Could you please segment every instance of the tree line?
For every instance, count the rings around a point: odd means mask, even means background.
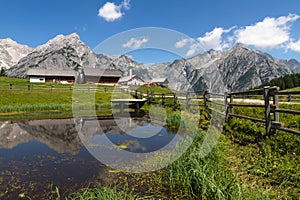
[[[270,81],[256,88],[261,88],[267,86],[279,86],[281,90],[288,89],[296,87],[300,87],[300,73],[296,73],[298,74],[291,74],[281,77],[273,79]]]
[[[1,67],[0,74],[0,76],[6,76],[6,71],[4,67]]]

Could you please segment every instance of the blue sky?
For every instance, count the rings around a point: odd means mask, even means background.
[[[275,57],[287,59],[292,58],[300,59],[300,2],[296,0],[215,0],[211,1],[193,0],[114,0],[35,0],[28,1],[23,0],[2,0],[0,4],[0,39],[9,37],[20,43],[35,47],[44,43],[59,34],[69,34],[76,32],[85,43],[93,49],[100,43],[115,35],[131,29],[146,27],[159,27],[174,30],[185,35],[173,43],[173,48],[182,50],[187,58],[188,57],[212,48],[218,50],[226,49],[238,42],[244,43],[248,46],[269,53]],[[172,52],[141,50],[139,54],[137,49],[145,47],[152,41],[151,36],[140,35],[136,34],[119,45],[125,49],[134,51],[130,54],[139,61],[147,63],[165,61],[172,59],[176,57]],[[168,40],[168,36],[161,35],[161,41]]]

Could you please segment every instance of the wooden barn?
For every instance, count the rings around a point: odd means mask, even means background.
[[[84,71],[85,76],[87,83],[92,83],[108,85],[113,85],[117,84],[122,75],[121,71],[116,69],[108,69],[90,68],[85,68]]]
[[[27,73],[27,77],[28,76],[31,83],[43,83],[47,82],[58,83],[65,83],[63,84],[70,83],[74,83],[76,74],[76,71],[72,70],[59,70],[51,69],[53,70],[45,69],[40,69],[34,68],[36,69],[29,69]]]

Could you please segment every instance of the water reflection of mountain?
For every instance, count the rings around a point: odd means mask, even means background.
[[[80,134],[83,134],[85,140],[91,140],[97,133],[97,135],[110,132],[111,133],[124,133],[130,129],[145,122],[141,119],[136,121],[129,119],[103,119],[99,120],[95,118],[78,118],[76,119],[42,120],[28,121],[22,121],[13,123],[11,122],[0,122],[0,148],[12,149],[20,144],[35,140],[45,144],[59,153],[66,153],[77,154],[85,141],[82,142],[78,134],[77,130],[80,130]]]

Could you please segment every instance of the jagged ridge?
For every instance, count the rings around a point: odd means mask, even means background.
[[[288,74],[300,71],[300,63],[295,60],[286,61],[277,59],[268,54],[248,48],[242,44],[238,44],[227,50],[218,52],[211,50],[205,53],[186,59],[176,60],[170,63],[161,63],[148,66],[135,62],[130,56],[124,55],[110,56],[102,54],[96,55],[87,45],[82,42],[77,34],[72,34],[67,36],[59,35],[45,44],[30,50],[27,56],[21,58],[18,62],[8,70],[8,75],[12,77],[25,77],[29,68],[60,69],[97,68],[115,67],[121,70],[124,76],[127,75],[129,66],[134,66],[133,72],[146,80],[159,77],[165,77],[169,79],[171,88],[175,90],[199,89],[208,88],[212,90],[221,91],[228,89],[236,91],[248,89],[262,84],[272,79]]]

